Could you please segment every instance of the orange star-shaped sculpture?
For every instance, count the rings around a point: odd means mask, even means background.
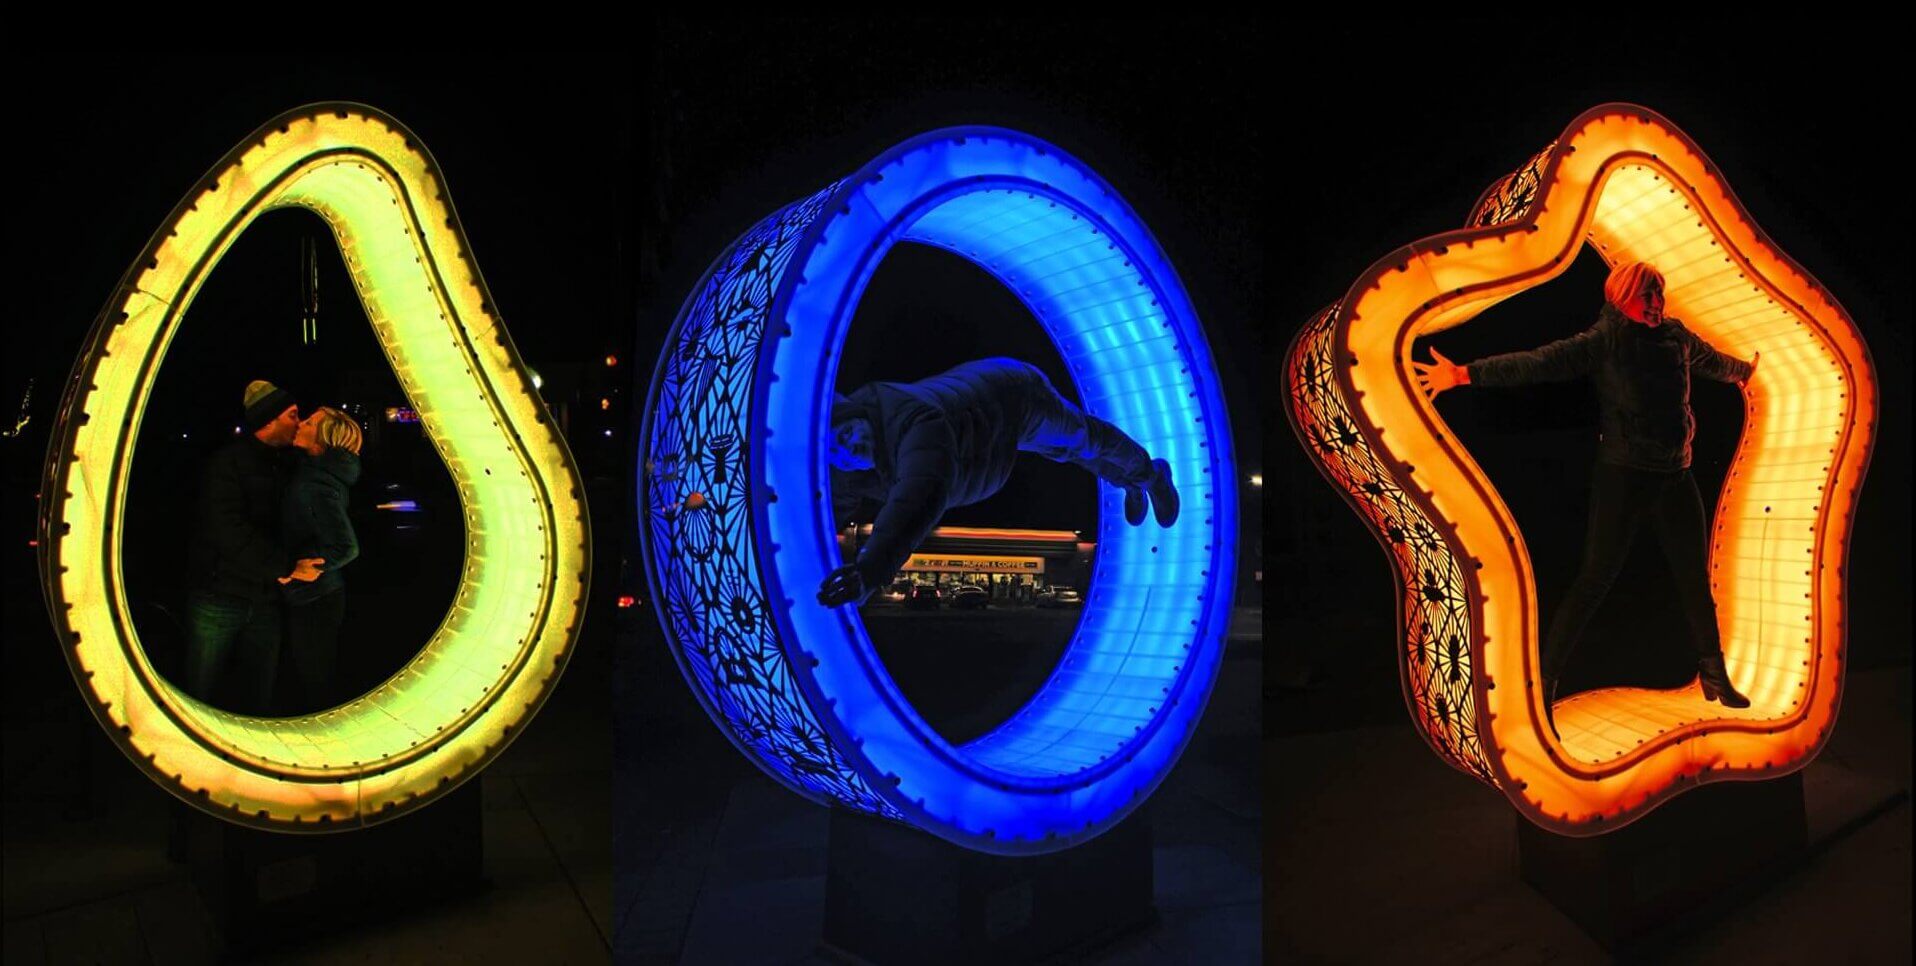
[[[1533,822],[1560,833],[1585,836],[1621,827],[1681,791],[1707,781],[1772,778],[1802,767],[1822,748],[1839,707],[1845,640],[1844,572],[1855,504],[1876,427],[1877,387],[1867,346],[1838,301],[1758,229],[1702,150],[1663,117],[1635,105],[1605,104],[1580,114],[1554,143],[1484,194],[1465,228],[1418,241],[1380,260],[1298,333],[1285,370],[1292,425],[1324,474],[1347,496],[1390,554],[1400,587],[1401,670],[1412,717],[1439,756],[1499,789]],[[1466,323],[1490,305],[1560,275],[1587,242],[1609,263],[1645,261],[1665,275],[1667,312],[1727,355],[1763,360],[1743,390],[1747,416],[1711,529],[1710,574],[1729,672],[1753,703],[1740,711],[1705,702],[1696,684],[1673,692],[1615,687],[1558,701],[1552,735],[1539,680],[1537,592],[1529,556],[1514,516],[1419,386],[1410,364],[1415,340]]]

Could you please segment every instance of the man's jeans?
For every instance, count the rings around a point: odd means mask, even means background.
[[[229,659],[238,665],[240,673],[236,698],[243,706],[228,709],[245,713],[268,714],[272,712],[272,695],[282,639],[283,606],[277,600],[253,601],[223,593],[195,592],[190,597],[186,648],[185,691],[202,701],[217,701]]]
[[[1060,395],[1048,381],[1040,375],[1031,389],[1026,424],[1022,429],[1019,450],[1035,453],[1053,461],[1077,465],[1105,481],[1121,487],[1148,485],[1156,476],[1149,454],[1133,439],[1110,423],[1085,413]]]

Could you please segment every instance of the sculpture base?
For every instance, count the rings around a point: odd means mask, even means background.
[[[1564,838],[1518,818],[1520,863],[1523,879],[1609,951],[1627,950],[1648,944],[1692,917],[1738,904],[1807,854],[1807,832],[1801,771],[1778,779],[1756,782],[1717,782],[1682,793],[1639,820],[1615,832],[1589,838]]]
[[[831,814],[823,939],[826,952],[855,963],[924,963],[1027,962],[1092,949],[1154,922],[1152,834],[1143,808],[1094,840],[1063,851],[1040,856],[1008,857],[974,852],[912,828],[836,807]]]
[[[364,829],[324,834],[271,833],[231,824],[192,810],[187,829],[189,855],[196,885],[230,955],[256,954],[293,946],[360,925],[410,912],[429,903],[473,893],[482,888],[483,835],[480,780],[476,778],[416,813]]]

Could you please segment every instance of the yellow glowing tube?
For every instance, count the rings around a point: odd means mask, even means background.
[[[578,470],[495,312],[432,158],[404,126],[366,106],[327,103],[294,110],[266,124],[229,153],[168,217],[107,302],[67,387],[48,457],[40,520],[43,585],[67,659],[95,715],[136,764],[171,792],[222,818],[277,830],[326,830],[364,826],[422,806],[478,772],[517,734],[552,690],[578,636],[590,563],[589,534]],[[415,659],[374,690],[337,708],[296,718],[268,719],[233,714],[189,697],[155,673],[137,639],[122,585],[122,523],[138,428],[162,361],[198,290],[236,238],[263,212],[284,207],[308,208],[329,224],[385,354],[459,492],[467,539],[461,580],[449,612]]]
[[[1497,787],[1532,821],[1565,834],[1592,835],[1634,820],[1670,796],[1708,780],[1769,778],[1803,767],[1825,742],[1839,705],[1845,633],[1844,571],[1854,506],[1875,431],[1877,389],[1867,346],[1837,300],[1758,230],[1702,151],[1668,121],[1641,107],[1611,103],[1581,114],[1556,142],[1481,198],[1467,228],[1419,241],[1382,259],[1299,334],[1286,365],[1292,423],[1325,473],[1369,522],[1397,566],[1404,637],[1400,664],[1413,718],[1440,756]],[[1666,277],[1668,313],[1729,356],[1762,359],[1745,392],[1746,424],[1718,506],[1710,550],[1710,574],[1729,674],[1753,705],[1736,711],[1703,701],[1696,685],[1672,691],[1617,688],[1575,695],[1554,708],[1561,741],[1546,726],[1539,683],[1536,587],[1527,548],[1509,509],[1418,387],[1409,363],[1417,339],[1467,322],[1486,307],[1561,274],[1586,242],[1608,262],[1647,261]]]

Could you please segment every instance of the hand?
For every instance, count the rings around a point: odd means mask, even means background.
[[[284,585],[293,581],[310,582],[314,581],[324,572],[320,565],[325,562],[324,558],[302,558],[298,560],[292,572],[288,575],[277,579]]]
[[[1469,384],[1468,368],[1456,364],[1432,347],[1429,354],[1435,361],[1431,363],[1412,362],[1413,369],[1420,384],[1433,398],[1443,392],[1456,386]]]
[[[821,584],[817,596],[818,602],[825,607],[837,607],[849,603],[861,602],[870,592],[865,588],[863,578],[853,565],[845,565],[831,572]]]

